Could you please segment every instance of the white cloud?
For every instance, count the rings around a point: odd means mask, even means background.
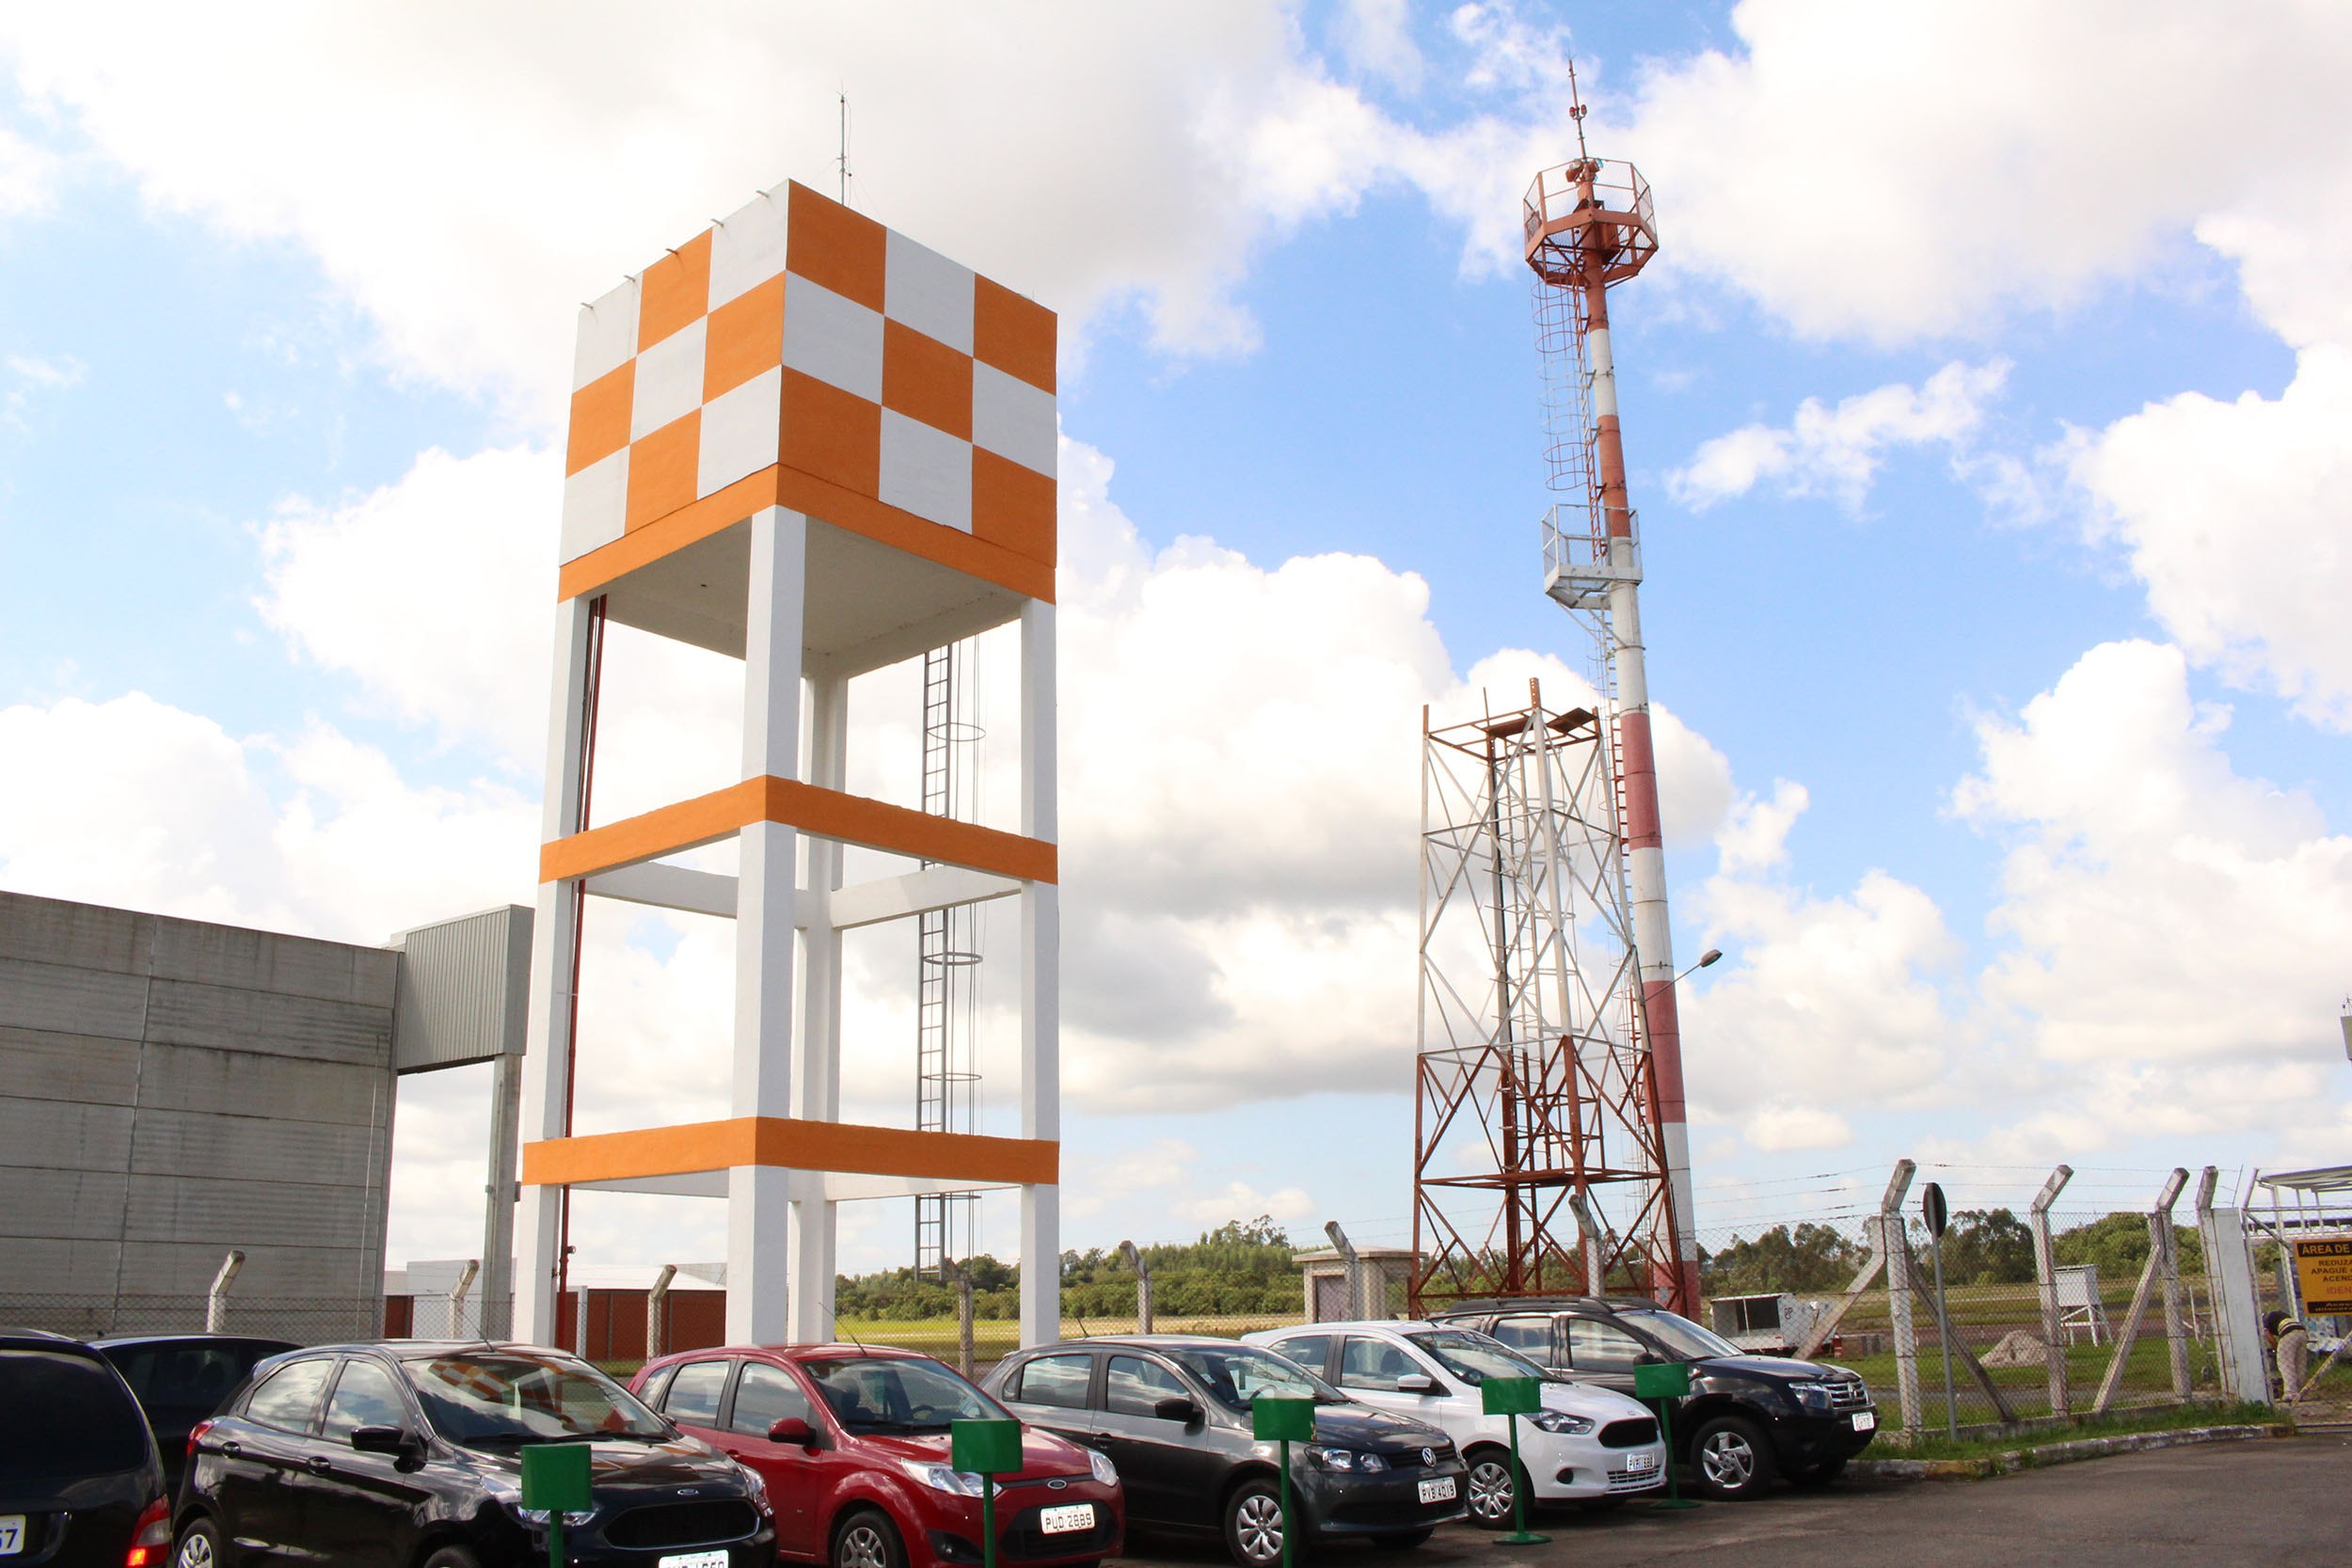
[[[1234,1219],[1248,1221],[1266,1215],[1286,1227],[1309,1222],[1319,1212],[1314,1199],[1302,1188],[1288,1185],[1268,1193],[1238,1180],[1229,1182],[1223,1189],[1176,1206],[1174,1212],[1181,1217],[1211,1228]]]
[[[23,434],[31,432],[28,417],[37,401],[47,394],[76,387],[86,379],[87,366],[71,355],[52,357],[10,354],[4,362],[12,382],[0,398],[0,420]]]
[[[1852,1132],[1845,1117],[1820,1105],[1797,1103],[1772,1099],[1738,1118],[1743,1137],[1756,1150],[1771,1153],[1838,1148],[1852,1142]]]
[[[53,151],[9,132],[0,131],[0,219],[42,214],[52,207],[63,161]]]
[[[1955,468],[1983,420],[1984,404],[2002,389],[2010,365],[1996,358],[1978,367],[1953,360],[1916,387],[1897,383],[1843,399],[1832,409],[1817,399],[1804,400],[1787,427],[1752,424],[1702,443],[1688,465],[1667,476],[1675,499],[1702,510],[1769,483],[1784,497],[1832,497],[1849,513],[1859,513],[1890,449],[1938,444],[1952,451]]]
[[[1714,838],[1720,852],[1719,871],[1724,876],[1761,871],[1782,864],[1788,859],[1787,837],[1809,804],[1809,793],[1803,785],[1785,779],[1776,781],[1772,797],[1769,801],[1743,795],[1728,813]]]
[[[1341,0],[1330,25],[1343,57],[1351,68],[1409,92],[1419,88],[1426,64],[1413,37],[1409,0]]]

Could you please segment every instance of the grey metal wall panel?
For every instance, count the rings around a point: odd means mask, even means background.
[[[16,1295],[64,1296],[103,1300],[113,1296],[120,1266],[121,1244],[116,1240],[0,1237],[0,1302]],[[17,1321],[24,1321],[20,1308]]]
[[[134,974],[146,974],[157,917],[132,911],[0,892],[0,958]]]
[[[0,958],[0,1026],[136,1039],[140,1038],[150,981],[140,975]]]
[[[412,930],[403,935],[394,1036],[393,1064],[404,1072],[463,1065],[523,1052],[533,911],[518,905]]]
[[[373,1177],[373,1147],[379,1133],[311,1120],[163,1109],[151,1105],[141,1110],[130,1168],[136,1174],[183,1177],[200,1181],[258,1180],[366,1186]]]
[[[376,1252],[359,1247],[330,1248],[274,1245],[246,1248],[246,1260],[234,1284],[234,1296],[254,1307],[265,1303],[314,1303],[342,1299],[373,1307],[377,1323],[381,1324],[380,1269]],[[192,1296],[200,1304],[223,1260],[228,1245],[211,1242],[130,1241],[123,1243],[121,1267],[125,1294],[169,1294]]]
[[[131,1176],[121,1231],[124,1242],[207,1242],[247,1248],[249,1264],[260,1247],[273,1252],[309,1247],[339,1248],[361,1245],[370,1195],[361,1187],[266,1180],[215,1180],[199,1183],[166,1176]]]
[[[150,1045],[140,1085],[145,1105],[235,1116],[293,1119],[364,1128],[380,1125],[387,1113],[392,1088],[389,1073],[354,1069],[348,1066],[219,1049]]]
[[[182,981],[153,981],[145,1037],[150,1042],[214,1047],[373,1067],[389,1066],[391,1017],[389,1008],[343,1004]]]
[[[112,1242],[119,1240],[124,1217],[127,1178],[119,1170],[54,1170],[38,1172],[21,1167],[0,1166],[0,1237]]]
[[[136,1093],[140,1052],[136,1041],[41,1031],[0,1027],[0,1088],[14,1096],[86,1103],[129,1105]]]
[[[128,1166],[134,1112],[130,1107],[77,1104],[48,1100],[31,1100],[0,1093],[0,1166],[19,1169],[38,1167],[68,1171],[103,1170],[124,1171]]]
[[[373,1007],[391,1007],[399,956],[385,950],[186,921],[167,920],[157,923],[151,972],[156,977]]]

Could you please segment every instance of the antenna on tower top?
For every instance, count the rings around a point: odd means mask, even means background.
[[[1571,94],[1570,116],[1575,124],[1579,144],[1579,162],[1590,161],[1583,125],[1588,107],[1582,103],[1578,87],[1573,57],[1569,57],[1568,64],[1568,77]]]
[[[847,106],[846,89],[838,95],[839,112],[839,150],[836,161],[839,180],[839,198],[845,206],[850,205],[850,192],[852,176],[850,161],[850,119]]]

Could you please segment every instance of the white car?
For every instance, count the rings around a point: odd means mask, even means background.
[[[1665,1484],[1665,1450],[1653,1412],[1623,1394],[1565,1379],[1482,1333],[1427,1322],[1316,1323],[1246,1335],[1245,1341],[1272,1348],[1335,1385],[1351,1398],[1440,1429],[1454,1440],[1468,1465],[1468,1506],[1473,1521],[1491,1528],[1510,1526],[1514,1491],[1506,1418],[1485,1415],[1480,1386],[1488,1377],[1540,1378],[1543,1410],[1519,1418],[1519,1455],[1533,1504],[1600,1504]]]

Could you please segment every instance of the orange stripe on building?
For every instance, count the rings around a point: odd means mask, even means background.
[[[590,830],[542,846],[542,881],[570,879],[692,848],[725,838],[756,821],[777,822],[822,837],[1031,881],[1057,881],[1057,848],[1050,843],[775,776],[762,776],[706,795]]]
[[[1055,601],[1054,564],[946,527],[798,470],[778,467],[765,469],[633,529],[622,538],[565,562],[559,574],[559,599],[571,599],[608,586],[631,572],[736,525],[766,506],[780,505],[1041,602]],[[1050,541],[1050,525],[1038,532]],[[1038,476],[1048,488],[1054,481]]]
[[[1049,1185],[1058,1181],[1057,1142],[908,1130],[778,1117],[740,1118],[528,1143],[523,1146],[521,1181],[530,1185],[562,1185],[702,1173],[747,1165],[919,1179]]]

